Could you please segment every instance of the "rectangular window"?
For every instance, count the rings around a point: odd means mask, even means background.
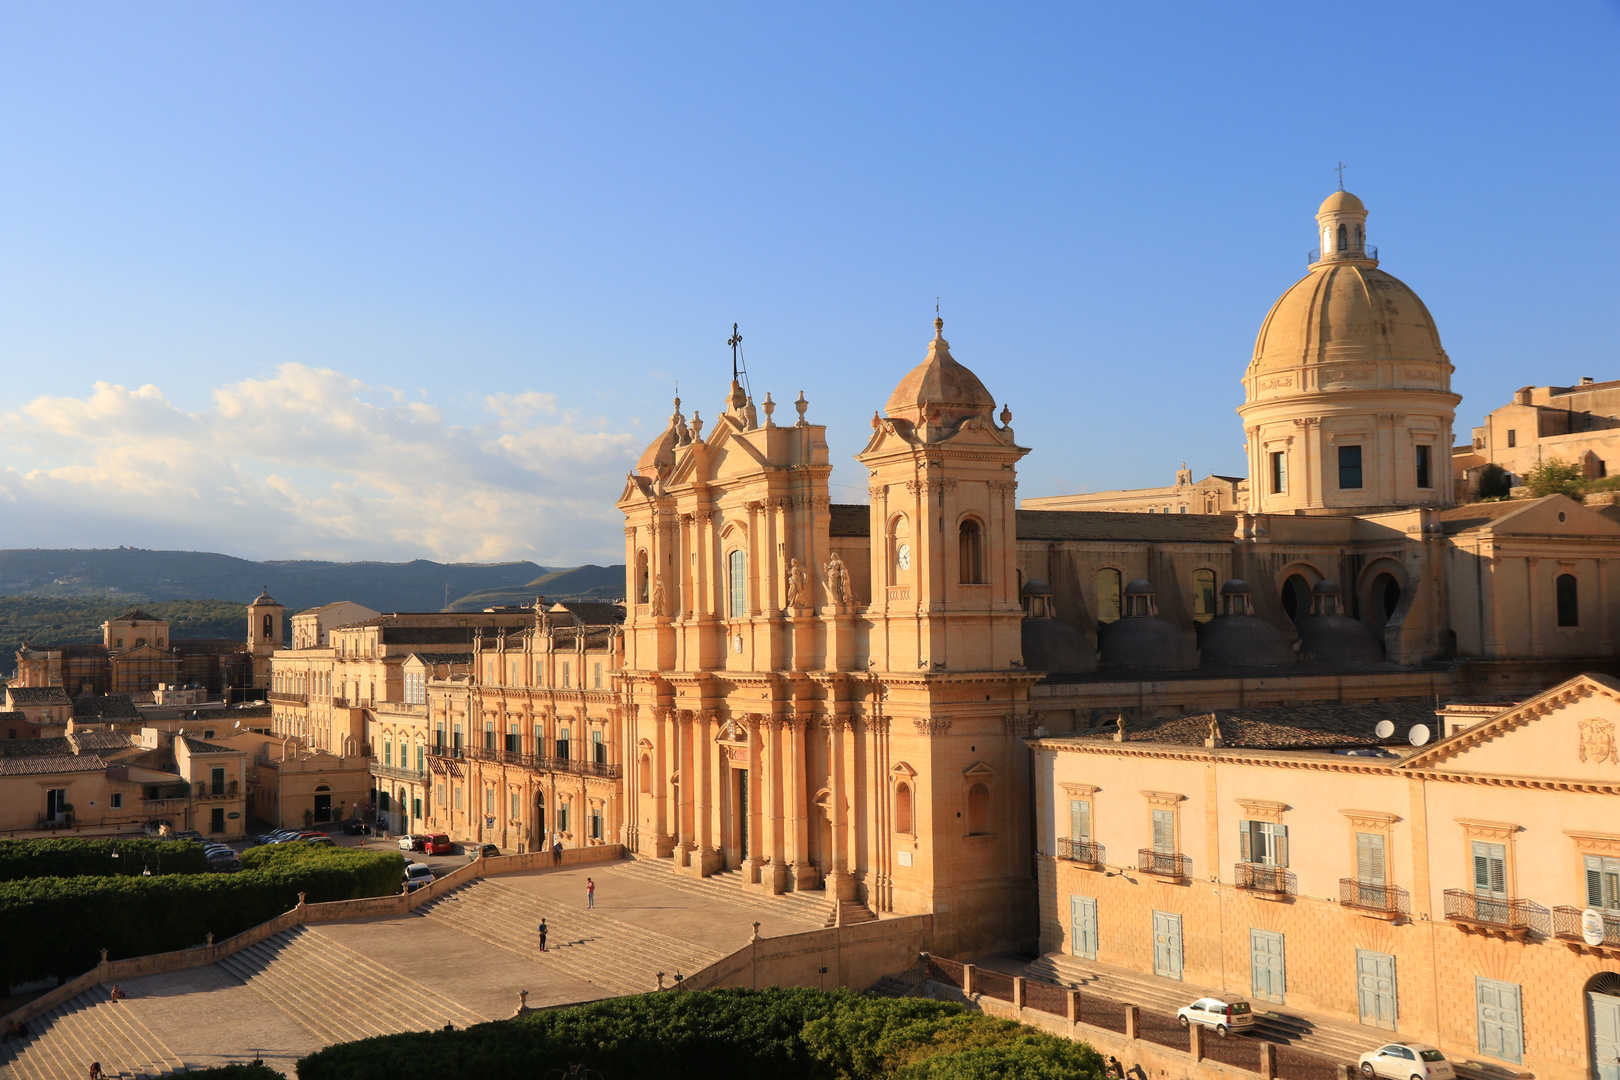
[[[569,746],[570,736],[569,729],[565,728],[559,728],[556,741],[556,757],[560,760],[565,761],[569,759]]]
[[[419,821],[422,817],[422,800],[419,798],[412,798],[412,818]]]
[[[385,740],[384,745],[384,764],[391,766],[393,761],[392,754],[392,745],[391,741]]]
[[[495,813],[495,792],[492,787],[486,790],[486,815],[492,815]]]
[[[543,662],[538,660],[535,663],[534,685],[539,686],[544,686],[543,671]]]
[[[111,809],[118,809],[122,808],[122,793],[111,793],[109,797],[109,804]]]
[[[1085,842],[1091,840],[1091,805],[1089,800],[1070,800],[1070,839],[1079,842]]]
[[[519,726],[511,723],[505,738],[504,748],[506,752],[516,754],[521,752],[521,734]]]
[[[590,837],[595,840],[601,841],[603,832],[603,822],[600,808],[596,807],[592,807],[590,814]]]
[[[1620,912],[1620,858],[1586,855],[1584,859],[1587,901],[1587,907]]]
[[[1504,899],[1508,896],[1505,871],[1505,845],[1479,841],[1473,841],[1472,846],[1475,894],[1481,896]]]
[[[1507,445],[1510,449],[1516,447],[1516,430],[1510,428],[1507,432]]]
[[[521,807],[519,794],[515,791],[510,794],[510,817],[514,820],[519,819]]]
[[[728,613],[731,618],[741,618],[747,615],[747,589],[745,553],[740,550],[733,550],[729,556],[729,598]]]
[[[445,734],[445,729],[442,722],[436,726],[435,733],[435,744],[438,750],[442,751],[446,745]]]
[[[494,722],[490,720],[485,722],[484,737],[484,748],[488,750],[495,750],[495,737]]]
[[[558,803],[557,812],[557,831],[562,832],[569,832],[569,804],[565,801]]]
[[[595,662],[593,668],[594,689],[603,689],[603,664],[600,662]]]
[[[1357,444],[1338,447],[1338,455],[1339,489],[1360,489],[1363,485],[1362,462],[1362,447]]]
[[[1152,836],[1153,852],[1160,854],[1172,854],[1176,853],[1175,838],[1175,811],[1155,808],[1152,812]]]
[[[437,803],[441,808],[447,806],[445,784],[439,784],[437,787]]]
[[[425,767],[425,761],[424,748],[420,745],[416,745],[416,770],[419,774],[423,772]]]
[[[1380,833],[1357,832],[1356,837],[1356,871],[1358,883],[1382,886],[1386,881],[1385,836]]]
[[[517,686],[520,682],[520,666],[519,662],[514,660],[510,664],[510,685]]]
[[[602,730],[593,730],[591,734],[592,750],[592,760],[596,765],[606,765],[606,746]]]
[[[1270,453],[1270,471],[1271,493],[1276,494],[1287,493],[1287,467],[1285,450]]]
[[[1240,830],[1240,857],[1243,862],[1271,866],[1288,867],[1287,825],[1261,821],[1244,820],[1239,822]]]
[[[462,806],[462,789],[458,786],[453,789],[454,808],[459,811]]]
[[[226,772],[225,768],[213,768],[211,771],[211,784],[212,794],[217,795],[221,795],[225,794]]]
[[[1431,446],[1424,444],[1420,444],[1415,447],[1416,455],[1416,479],[1417,487],[1424,489],[1433,488],[1431,473]]]
[[[571,669],[570,662],[562,662],[561,684],[562,688],[567,689],[571,687]]]

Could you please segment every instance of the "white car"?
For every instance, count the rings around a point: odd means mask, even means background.
[[[1213,1028],[1217,1035],[1224,1038],[1232,1031],[1247,1031],[1254,1026],[1254,1017],[1248,1001],[1206,997],[1178,1010],[1177,1016],[1182,1026],[1187,1027],[1194,1023]]]
[[[423,863],[411,862],[406,865],[404,875],[404,884],[407,892],[411,892],[430,884],[434,881],[434,874],[430,867]]]
[[[1365,1053],[1359,1058],[1359,1068],[1364,1076],[1370,1078],[1382,1077],[1388,1080],[1454,1080],[1455,1073],[1452,1065],[1438,1049],[1428,1044],[1411,1042],[1387,1044],[1376,1050]]]
[[[411,834],[406,833],[398,838],[397,845],[400,850],[407,851],[416,850],[421,846],[419,839]]]

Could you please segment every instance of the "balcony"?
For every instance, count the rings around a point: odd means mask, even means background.
[[[1180,853],[1157,852],[1152,849],[1138,849],[1138,868],[1140,872],[1173,879],[1187,879],[1190,875],[1191,859]]]
[[[1601,911],[1600,916],[1603,931],[1601,941],[1595,945],[1587,942],[1583,928],[1584,909],[1571,906],[1557,906],[1552,909],[1553,925],[1553,936],[1578,952],[1588,951],[1612,958],[1620,957],[1620,911]]]
[[[1057,841],[1057,858],[1094,867],[1102,865],[1107,857],[1104,845],[1088,840],[1073,840],[1061,836]]]
[[[1368,244],[1357,250],[1331,251],[1327,253],[1327,259],[1356,259],[1361,258],[1377,260],[1378,256],[1378,249],[1373,245]],[[1323,260],[1323,254],[1321,248],[1311,249],[1308,255],[1308,264],[1314,264]]]
[[[1340,904],[1376,916],[1393,920],[1397,916],[1410,915],[1410,900],[1407,891],[1390,885],[1361,882],[1352,878],[1342,878],[1340,882]]]
[[[308,700],[307,695],[303,693],[295,693],[279,691],[270,691],[267,695],[268,700],[273,703],[307,706]]]
[[[1297,894],[1296,876],[1283,867],[1244,862],[1236,863],[1234,874],[1234,882],[1237,888],[1250,891],[1268,898],[1280,898]]]
[[[379,777],[416,782],[424,779],[426,773],[412,769],[391,765],[381,764],[373,762],[370,768],[371,775]]]
[[[1524,941],[1532,928],[1531,922],[1535,906],[1527,899],[1480,896],[1470,891],[1461,889],[1449,889],[1444,891],[1445,917],[1465,932]]]
[[[910,585],[898,585],[886,587],[886,598],[888,603],[907,603],[911,601],[912,593]]]
[[[538,771],[563,773],[617,779],[620,774],[619,765],[572,758],[563,758],[522,752],[480,747],[465,747],[458,749],[451,747],[434,746],[429,749],[429,754],[442,759],[465,759],[526,768]]]
[[[235,780],[216,784],[201,782],[196,784],[195,796],[199,799],[220,799],[233,797],[239,794],[239,782]]]

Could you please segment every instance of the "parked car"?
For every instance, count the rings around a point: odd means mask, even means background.
[[[275,843],[280,835],[280,830],[257,835],[254,839],[255,845],[265,845]]]
[[[171,839],[178,840],[187,840],[200,841],[203,839],[201,833],[195,830],[183,830],[173,834]]]
[[[1436,1047],[1425,1043],[1408,1042],[1386,1044],[1378,1049],[1362,1054],[1359,1060],[1359,1067],[1364,1076],[1369,1078],[1382,1077],[1388,1080],[1453,1080],[1455,1073],[1453,1066]]]
[[[240,870],[242,866],[240,856],[233,850],[229,848],[222,848],[208,852],[207,857],[211,869],[224,872],[232,872]]]
[[[455,847],[446,833],[436,833],[427,835],[421,838],[423,843],[421,850],[428,854],[434,855],[449,854],[453,853]]]
[[[400,850],[407,851],[423,851],[425,836],[418,834],[404,834],[399,837],[397,845]]]
[[[1254,1017],[1248,1001],[1205,997],[1177,1010],[1178,1019],[1183,1027],[1189,1027],[1193,1022],[1214,1029],[1217,1035],[1224,1038],[1232,1031],[1247,1031],[1254,1026]]]
[[[404,873],[404,884],[407,892],[413,892],[420,888],[432,883],[434,876],[430,867],[423,863],[411,862],[406,865]]]
[[[501,853],[496,845],[487,843],[464,845],[470,862],[486,857],[498,857]]]
[[[349,835],[364,835],[369,833],[370,826],[361,819],[353,818],[344,822],[343,831]]]
[[[314,836],[309,836],[302,838],[305,842],[314,847],[336,847],[335,841],[329,836],[325,834],[318,834]]]

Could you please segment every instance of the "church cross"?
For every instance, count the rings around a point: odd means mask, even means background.
[[[1338,174],[1339,182],[1339,190],[1344,190],[1343,179],[1343,173],[1345,166],[1342,160],[1338,164],[1336,170]]]
[[[734,322],[733,335],[728,339],[727,344],[733,349],[733,376],[734,382],[738,377],[738,348],[743,338],[738,331],[738,324]]]

